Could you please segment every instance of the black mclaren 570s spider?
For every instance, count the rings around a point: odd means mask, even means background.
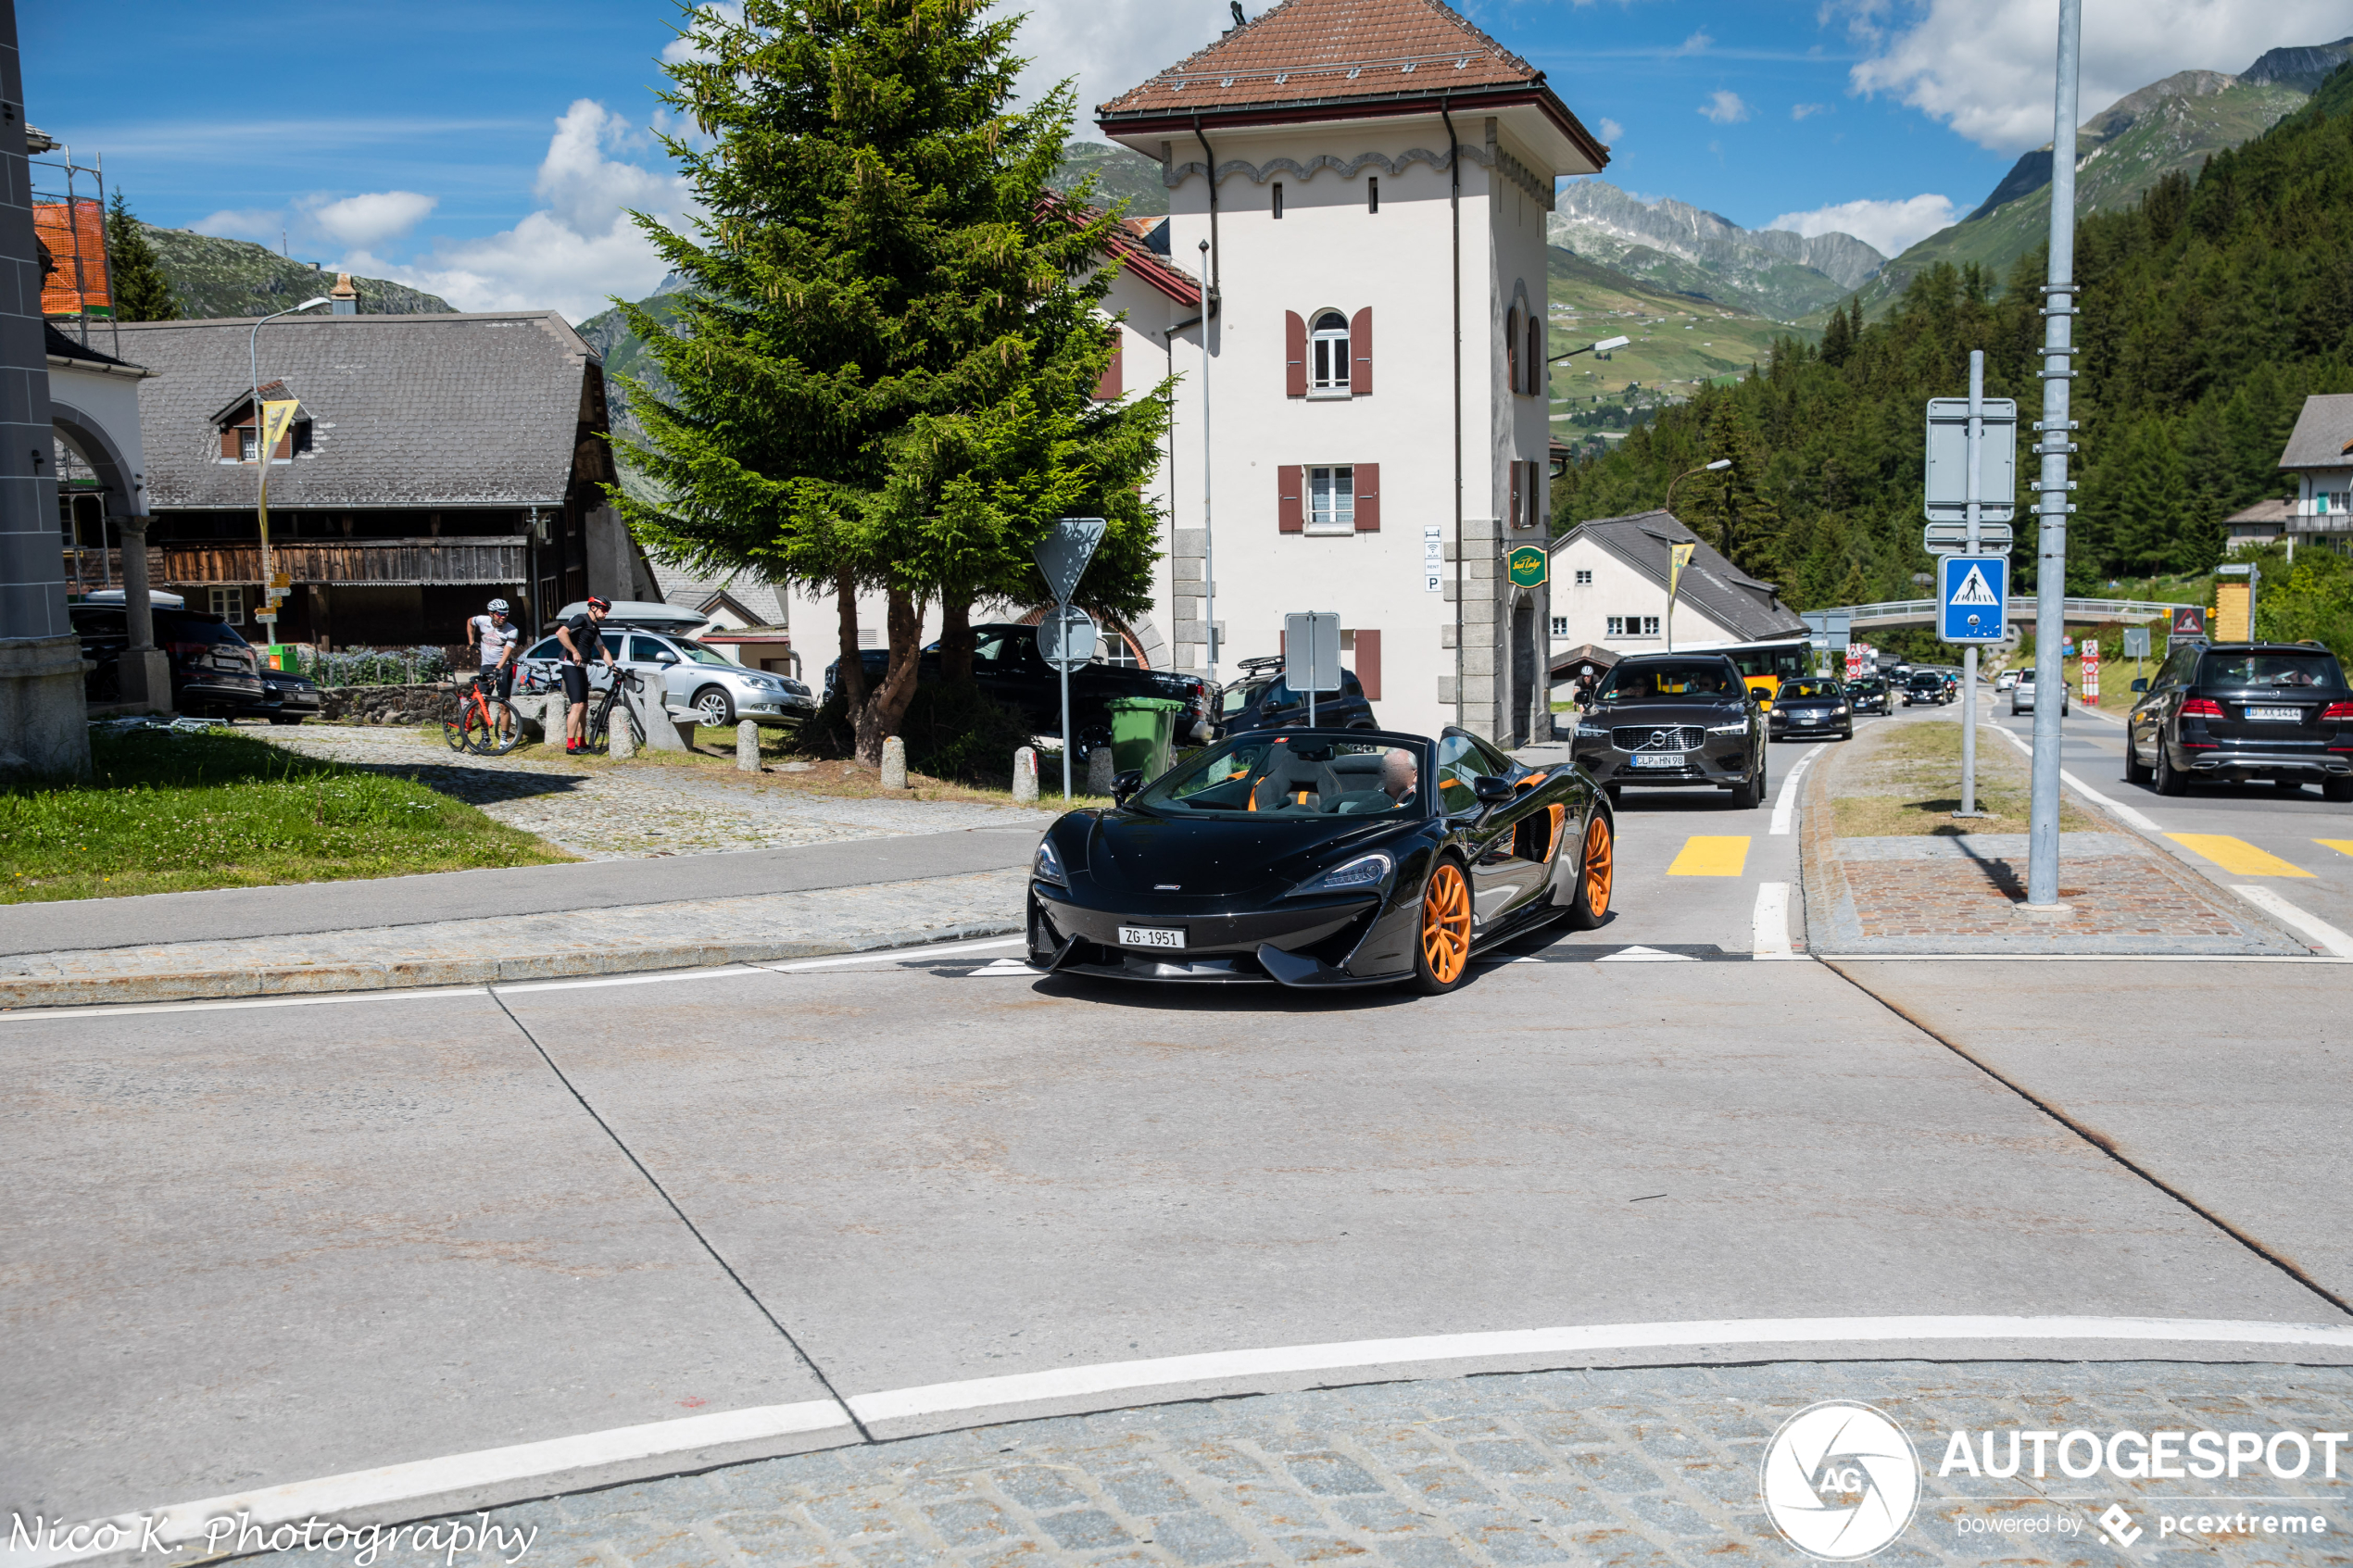
[[[1035,854],[1026,903],[1031,963],[1058,972],[1162,981],[1277,983],[1301,988],[1406,983],[1433,995],[1463,985],[1476,952],[1558,918],[1588,929],[1607,916],[1614,869],[1614,818],[1604,793],[1575,765],[1521,766],[1472,734],[1450,728],[1439,738],[1362,730],[1287,729],[1239,734],[1189,759],[1147,785],[1137,773],[1120,775],[1114,808],[1070,811],[1047,830]]]

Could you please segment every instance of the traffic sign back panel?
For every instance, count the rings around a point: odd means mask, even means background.
[[[1928,402],[1924,513],[1931,521],[1965,521],[1968,490],[1968,398],[1935,398]],[[2015,510],[2017,419],[2015,399],[1986,398],[1980,404],[1982,425],[1980,462],[1981,521],[2010,521]]]
[[[2000,642],[2004,634],[2007,562],[2007,558],[1952,556],[1940,558],[1939,640],[1957,643]]]

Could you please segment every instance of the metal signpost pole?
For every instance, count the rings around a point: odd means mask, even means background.
[[[1982,479],[1980,458],[1982,442],[1984,353],[1981,350],[1970,351],[1969,372],[1967,481],[1966,554],[1973,558],[1980,554],[1981,541]],[[1979,669],[1979,647],[1974,642],[1964,646],[1962,781],[1960,818],[1977,817],[1976,790],[1977,691]]]
[[[1071,645],[1071,628],[1067,606],[1058,602],[1055,610],[1059,629],[1058,646],[1063,657],[1058,659],[1062,724],[1062,753],[1063,797],[1067,803],[1073,797],[1069,651]]]
[[[2061,718],[2066,705],[2062,659],[2067,533],[2071,388],[2072,256],[2076,186],[2077,104],[2081,32],[2081,0],[2059,0],[2047,283],[2044,291],[2045,327],[2043,415],[2035,451],[2041,459],[2037,486],[2039,533],[2037,566],[2036,651],[2027,907],[2055,909],[2058,907]]]
[[[1213,314],[1210,308],[1211,289],[1204,284],[1201,343],[1202,359],[1202,436],[1203,446],[1203,542],[1204,631],[1208,682],[1214,688],[1219,651],[1214,610],[1215,596],[1214,549],[1210,384],[1211,359],[1210,336]],[[1202,278],[1210,279],[1209,241],[1203,240],[1200,246],[1202,256]],[[1214,201],[1216,174],[1213,168],[1209,180]]]

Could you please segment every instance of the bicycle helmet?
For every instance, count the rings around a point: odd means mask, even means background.
[[[487,609],[489,613],[496,615],[505,615],[509,613],[510,608],[508,602],[502,598],[495,598],[488,602]]]
[[[590,596],[585,602],[587,608],[591,610],[610,611],[612,602],[599,596]]]

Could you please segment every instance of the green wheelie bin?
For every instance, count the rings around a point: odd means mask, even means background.
[[[1138,771],[1148,781],[1166,771],[1172,761],[1172,742],[1177,715],[1185,710],[1185,703],[1169,698],[1123,697],[1109,701],[1114,764],[1118,771]]]

